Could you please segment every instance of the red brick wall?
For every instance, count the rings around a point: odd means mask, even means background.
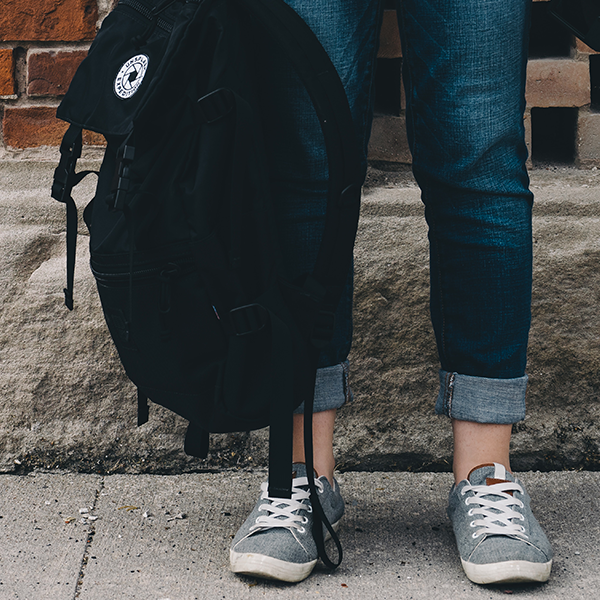
[[[58,144],[66,125],[54,118],[55,110],[77,66],[83,58],[100,22],[114,0],[1,0],[0,23],[0,117],[2,124],[0,147],[16,149]],[[590,49],[572,39],[570,47],[559,56],[545,55],[543,50],[530,60],[528,69],[526,122],[528,141],[536,158],[536,139],[540,149],[544,144],[544,131],[552,128],[553,119],[570,121],[565,127],[570,127],[575,138],[575,154],[572,161],[578,164],[600,162],[600,115],[592,101],[592,85],[590,78]],[[410,162],[404,131],[402,97],[396,114],[378,114],[374,123],[371,158]],[[381,61],[402,60],[393,11],[389,11],[384,22],[380,52]],[[534,0],[534,28],[540,6],[547,0]],[[88,135],[87,143],[99,143],[99,137]],[[595,67],[600,79],[600,63],[595,63]],[[539,109],[561,109],[552,111],[543,111]],[[596,83],[600,92],[600,81]]]
[[[4,148],[15,149],[58,145],[67,125],[55,118],[56,107],[65,93],[76,68],[86,55],[90,42],[94,38],[100,18],[107,13],[111,0],[2,0],[0,15],[0,116],[2,124],[1,144]],[[99,142],[98,137],[87,135],[88,142]]]

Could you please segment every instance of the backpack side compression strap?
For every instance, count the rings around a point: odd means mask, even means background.
[[[67,286],[64,290],[65,298],[65,304],[69,310],[73,310],[73,295],[78,219],[77,207],[71,194],[74,187],[80,183],[86,176],[92,173],[98,175],[96,171],[87,170],[78,173],[75,171],[77,162],[81,155],[82,147],[82,129],[75,125],[70,125],[61,142],[60,151],[61,157],[58,165],[54,172],[51,196],[56,200],[66,205],[66,219],[67,223],[66,234],[67,258]]]

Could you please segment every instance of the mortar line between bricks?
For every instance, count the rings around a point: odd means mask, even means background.
[[[86,569],[90,555],[90,551],[96,531],[94,522],[89,523],[89,528],[83,553],[73,599],[74,600],[79,599]],[[99,497],[105,486],[105,478],[102,476],[93,501],[92,508],[92,512],[96,512],[95,511]]]

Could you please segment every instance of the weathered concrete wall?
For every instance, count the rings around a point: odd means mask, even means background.
[[[0,162],[0,460],[0,471],[58,468],[108,472],[170,472],[262,464],[266,455],[266,432],[214,436],[211,457],[206,461],[188,458],[182,452],[185,422],[153,404],[149,423],[137,429],[134,389],[124,375],[105,327],[87,260],[85,226],[80,229],[74,312],[66,311],[61,298],[64,281],[64,207],[48,197],[53,164],[18,161]],[[432,414],[437,387],[437,357],[428,312],[428,275],[426,229],[418,189],[407,173],[372,171],[365,195],[356,255],[356,321],[351,378],[356,402],[340,411],[335,449],[340,467],[350,469],[448,469],[451,458],[450,423]],[[535,283],[529,371],[528,418],[514,429],[514,467],[518,468],[600,467],[600,261],[600,171],[551,170],[535,171]],[[89,180],[76,195],[81,208],[92,194],[94,182]]]
[[[344,446],[341,461],[351,467],[446,468],[451,457],[451,433],[448,421],[432,415],[437,388],[437,356],[428,311],[428,276],[426,230],[418,189],[412,185],[395,188],[399,178],[388,175],[387,188],[380,185],[385,182],[380,173],[372,187],[366,191],[357,253],[356,328],[353,369],[357,403],[342,414],[340,421]],[[528,417],[514,428],[512,461],[517,468],[599,467],[600,461],[600,243],[600,178],[597,170],[585,171],[552,168],[534,171],[531,184],[536,197],[534,212],[534,285],[529,360]]]

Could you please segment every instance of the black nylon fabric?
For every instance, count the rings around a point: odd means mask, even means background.
[[[161,65],[163,70],[176,59],[181,49],[178,43],[185,36],[185,32],[190,25],[200,3],[192,2],[188,3],[176,2],[160,17],[168,20],[172,28],[171,32],[156,26],[146,43],[141,46],[133,42],[147,30],[151,20],[124,2],[120,2],[104,20],[101,28],[90,47],[88,54],[78,69],[71,83],[67,94],[62,101],[57,111],[58,118],[108,136],[126,135],[132,129],[132,117],[149,97],[148,91],[155,86],[161,86]],[[121,67],[136,55],[147,55],[148,67],[138,91],[127,99],[119,98],[114,91],[114,83]],[[136,1],[149,12],[161,2],[149,0]]]
[[[110,210],[117,156],[124,139],[113,135],[115,128],[110,118],[106,128],[109,143],[93,205],[85,212],[91,237],[92,265],[107,322],[128,376],[152,400],[167,407],[209,431],[220,432],[256,429],[268,425],[272,392],[265,387],[272,379],[272,346],[277,344],[267,323],[261,331],[245,336],[231,335],[228,315],[232,309],[257,302],[282,319],[294,339],[296,351],[288,354],[286,372],[293,379],[292,362],[301,364],[306,345],[278,292],[277,275],[283,275],[271,213],[262,142],[250,102],[256,104],[244,30],[229,2],[215,2],[199,22],[198,11],[187,26],[175,24],[185,33],[172,57],[167,43],[164,61],[170,61],[169,77],[154,86],[150,85],[133,118],[133,133],[125,143],[135,148],[135,158],[130,166],[127,211]],[[222,87],[232,92],[230,112],[212,123],[203,123],[197,100]],[[302,400],[298,394],[293,403],[296,407]],[[89,70],[96,70],[90,59]],[[116,25],[110,24],[113,37]]]
[[[318,42],[305,43],[284,17],[273,18],[266,0],[251,3],[214,0],[199,2],[174,2],[161,16],[163,28],[151,26],[157,0],[122,0],[104,24],[57,113],[63,120],[103,133],[108,143],[95,198],[83,215],[90,231],[91,261],[107,323],[128,375],[144,394],[208,431],[220,432],[255,429],[270,424],[271,404],[286,375],[293,383],[292,408],[312,393],[314,350],[310,337],[323,298],[329,311],[340,291],[335,279],[345,278],[357,221],[351,210],[341,211],[337,200],[356,168],[343,154],[352,156],[356,141],[347,139],[349,109],[339,99],[345,97],[332,65],[316,52]],[[240,8],[256,10],[274,35],[291,39],[288,49],[305,80],[323,124],[331,164],[330,221],[324,236],[343,260],[329,260],[321,278],[332,280],[329,288],[307,278],[308,284],[287,281],[279,253],[260,129],[252,40],[245,38],[253,32]],[[265,312],[264,323],[249,335],[237,335],[231,317],[233,309],[258,304]],[[131,96],[120,97],[131,60],[146,56],[142,71],[129,67]],[[292,349],[275,361],[270,357],[285,346]],[[345,240],[338,244],[340,224],[347,223]],[[275,335],[269,321],[276,316],[280,324]],[[290,344],[278,339],[285,326]],[[282,3],[273,3],[274,8],[292,10]],[[120,159],[133,149],[134,158]],[[277,30],[277,18],[287,25]]]

